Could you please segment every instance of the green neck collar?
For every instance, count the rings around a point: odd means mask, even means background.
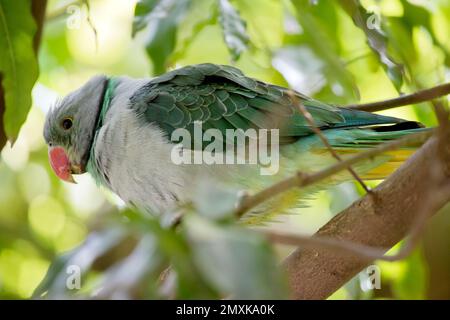
[[[89,152],[89,157],[86,168],[89,173],[93,176],[94,180],[98,183],[104,182],[100,170],[97,166],[95,160],[95,148],[96,142],[100,128],[102,127],[104,123],[105,117],[110,108],[111,102],[114,97],[114,92],[118,82],[118,78],[109,78],[105,81],[107,81],[106,86],[103,97],[103,101],[99,113],[91,146]]]
[[[107,80],[106,87],[103,98],[103,102],[100,110],[99,113],[98,119],[96,124],[94,142],[97,135],[98,131],[101,127],[103,124],[105,116],[109,109],[112,98],[113,99],[114,95],[114,91],[117,85],[117,79],[115,78],[108,78]]]

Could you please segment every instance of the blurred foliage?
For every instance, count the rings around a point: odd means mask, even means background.
[[[124,211],[121,218],[115,217],[108,221],[102,229],[91,233],[84,243],[75,249],[58,257],[50,268],[45,278],[35,292],[35,297],[62,298],[76,297],[115,298],[125,299],[136,298],[179,298],[183,299],[204,298],[219,298],[231,295],[236,298],[259,299],[284,298],[286,290],[276,265],[272,249],[259,234],[232,225],[231,220],[224,225],[190,213],[185,214],[181,230],[177,231],[161,227],[157,221],[131,211]],[[82,283],[82,290],[71,290],[67,283],[69,266],[76,266],[87,283]]]
[[[80,1],[53,0],[48,3],[48,14],[39,56],[40,75],[33,91],[33,106],[13,148],[6,146],[0,155],[0,298],[27,298],[33,294],[50,298],[86,297],[111,298],[286,298],[285,278],[276,269],[277,263],[289,253],[290,248],[270,246],[257,232],[235,224],[230,214],[236,195],[228,190],[199,187],[199,197],[187,211],[184,221],[176,231],[138,213],[120,209],[124,206],[115,196],[104,190],[99,191],[88,175],[79,177],[77,185],[64,185],[50,172],[45,145],[41,137],[44,115],[57,96],[69,93],[97,73],[143,77],[159,74],[174,67],[203,62],[234,64],[250,76],[269,82],[291,87],[329,103],[340,104],[378,100],[448,81],[450,61],[450,3],[446,0],[364,0],[358,1],[294,0],[143,0],[138,2],[117,0],[91,0],[89,9]],[[381,263],[382,289],[362,293],[357,277],[330,298],[366,299],[370,298],[425,299],[432,288],[428,278],[437,263],[429,263],[426,247],[420,247],[409,259],[394,263]],[[331,217],[357,199],[361,191],[352,182],[318,193],[310,207],[299,209],[300,215],[282,217],[268,228],[311,234]],[[15,1],[13,10],[4,10],[7,21],[24,22],[27,29],[15,43],[19,51],[9,52],[16,58],[22,53],[31,60],[31,28],[28,11],[18,10],[22,2]],[[432,125],[436,123],[428,103],[394,109],[383,113]],[[68,281],[76,270],[70,266],[77,266],[81,274],[81,289],[69,290]],[[17,105],[17,118],[5,122],[18,130],[28,109]],[[3,58],[5,41],[0,24],[0,72],[12,67]],[[25,86],[29,86],[36,71],[31,62],[25,69]],[[12,6],[12,1],[0,0],[1,9]],[[98,35],[96,48],[95,34],[88,20],[88,15]],[[448,255],[448,250],[441,250],[441,255]]]

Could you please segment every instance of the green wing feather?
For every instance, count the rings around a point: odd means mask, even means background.
[[[130,106],[135,109],[145,121],[155,123],[170,137],[171,133],[178,128],[185,128],[192,133],[195,121],[201,122],[204,130],[215,128],[221,130],[225,134],[225,129],[280,129],[280,143],[290,143],[314,132],[296,105],[296,99],[300,100],[313,117],[317,126],[324,130],[336,128],[348,128],[361,127],[380,124],[392,124],[405,121],[400,119],[336,107],[312,99],[297,92],[293,98],[288,89],[261,82],[245,76],[239,69],[229,66],[210,64],[200,64],[185,67],[169,72],[153,79],[147,84],[141,88],[132,96]]]

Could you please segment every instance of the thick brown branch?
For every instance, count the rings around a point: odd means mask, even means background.
[[[343,240],[339,240],[327,237],[315,236],[313,237],[301,235],[288,234],[271,231],[263,231],[263,234],[267,237],[269,241],[282,244],[298,246],[304,249],[323,249],[355,255],[358,257],[370,260],[397,261],[406,258],[413,250],[416,246],[425,225],[426,220],[430,215],[440,208],[434,208],[435,204],[446,200],[450,191],[450,183],[444,187],[437,191],[433,199],[427,199],[422,204],[422,208],[419,215],[415,220],[408,235],[408,240],[395,255],[384,255],[389,248],[383,248],[373,247]]]
[[[396,98],[380,101],[364,104],[359,104],[349,105],[345,107],[369,112],[374,112],[388,109],[408,105],[415,104],[428,101],[450,94],[450,83],[445,83],[447,84],[442,84],[435,87],[418,91],[414,93],[401,96]]]
[[[429,208],[433,213],[450,200],[450,188],[441,188],[449,183],[449,176],[446,175],[442,164],[435,155],[439,154],[439,142],[434,138],[429,141],[399,169],[373,191],[373,195],[364,197],[336,216],[318,231],[316,235],[325,238],[379,248],[390,248],[404,238],[422,210],[425,199],[433,199],[433,203]],[[298,248],[286,259],[283,265],[288,274],[292,290],[292,297],[296,299],[325,299],[343,285],[370,263],[371,259],[353,254],[345,253],[341,250]],[[436,198],[436,192],[441,189],[445,191],[443,195]]]

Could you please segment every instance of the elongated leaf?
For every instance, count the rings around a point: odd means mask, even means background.
[[[155,238],[152,234],[145,234],[139,241],[136,247],[131,254],[108,269],[103,276],[100,284],[98,285],[100,289],[96,297],[103,299],[130,299],[136,297],[136,291],[143,291],[151,296],[155,296],[154,292],[157,282],[156,280],[161,269],[163,260],[157,246],[157,242]],[[147,281],[152,283],[146,283]],[[150,279],[153,281],[148,281]]]
[[[146,27],[150,20],[151,14],[160,1],[161,0],[141,0],[137,2],[135,9],[133,22],[132,27],[132,36],[135,37],[136,33],[142,30]]]
[[[171,57],[171,61],[177,61],[184,58],[189,48],[195,43],[195,39],[199,36],[206,27],[217,24],[218,10],[216,3],[216,0],[203,0],[201,1],[194,1],[191,6],[189,11],[182,24],[177,35],[177,42],[175,50]]]
[[[376,20],[372,21],[374,19],[380,19],[376,15],[368,13],[357,0],[340,0],[340,4],[344,9],[352,18],[356,26],[363,30],[367,37],[367,41],[370,47],[376,54],[387,73],[387,74],[397,89],[399,91],[403,83],[403,76],[402,65],[393,60],[393,59],[389,54],[387,48],[387,43],[388,39],[381,29],[381,22]]]
[[[450,66],[450,50],[446,46],[442,45],[436,36],[432,26],[431,20],[433,15],[433,11],[425,7],[420,5],[420,3],[416,4],[405,0],[401,0],[404,12],[403,18],[404,24],[408,26],[411,31],[415,27],[421,27],[426,29],[433,40],[434,44],[438,46],[443,52],[445,54],[447,66]],[[441,11],[444,16],[447,12],[447,21],[449,21],[450,15],[450,5],[448,4],[445,6],[442,1],[441,7]]]
[[[36,24],[31,13],[31,0],[18,1],[12,0],[0,0],[0,76],[2,89],[4,96],[5,109],[2,121],[4,130],[9,140],[14,141],[17,137],[21,126],[25,120],[32,102],[31,99],[31,91],[38,75],[38,66],[33,47],[33,38],[37,29]]]
[[[246,23],[240,16],[238,12],[231,4],[228,0],[219,0],[219,19],[222,29],[225,42],[231,55],[233,61],[237,61],[242,53],[246,50],[249,42],[249,38],[247,34],[246,27]]]
[[[298,34],[287,36],[284,41],[284,45],[289,46],[294,46],[298,48],[305,47],[313,50],[314,56],[321,60],[324,64],[320,69],[323,74],[326,81],[321,81],[323,87],[323,83],[328,83],[330,88],[334,92],[329,92],[335,96],[333,102],[338,103],[344,103],[349,100],[355,100],[359,98],[359,93],[351,73],[346,69],[344,64],[340,57],[340,51],[339,42],[335,40],[339,37],[336,29],[337,19],[334,1],[321,1],[313,5],[307,0],[297,0],[293,2],[295,12],[295,16],[301,28],[302,32]],[[286,73],[279,70],[288,79]]]
[[[169,57],[175,49],[176,42],[177,28],[187,12],[190,6],[191,0],[142,0],[136,5],[135,12],[135,16],[133,24],[133,34],[148,27],[148,33],[146,43],[146,50],[149,57],[152,60],[154,68],[154,74],[160,74],[165,72],[167,61]]]

